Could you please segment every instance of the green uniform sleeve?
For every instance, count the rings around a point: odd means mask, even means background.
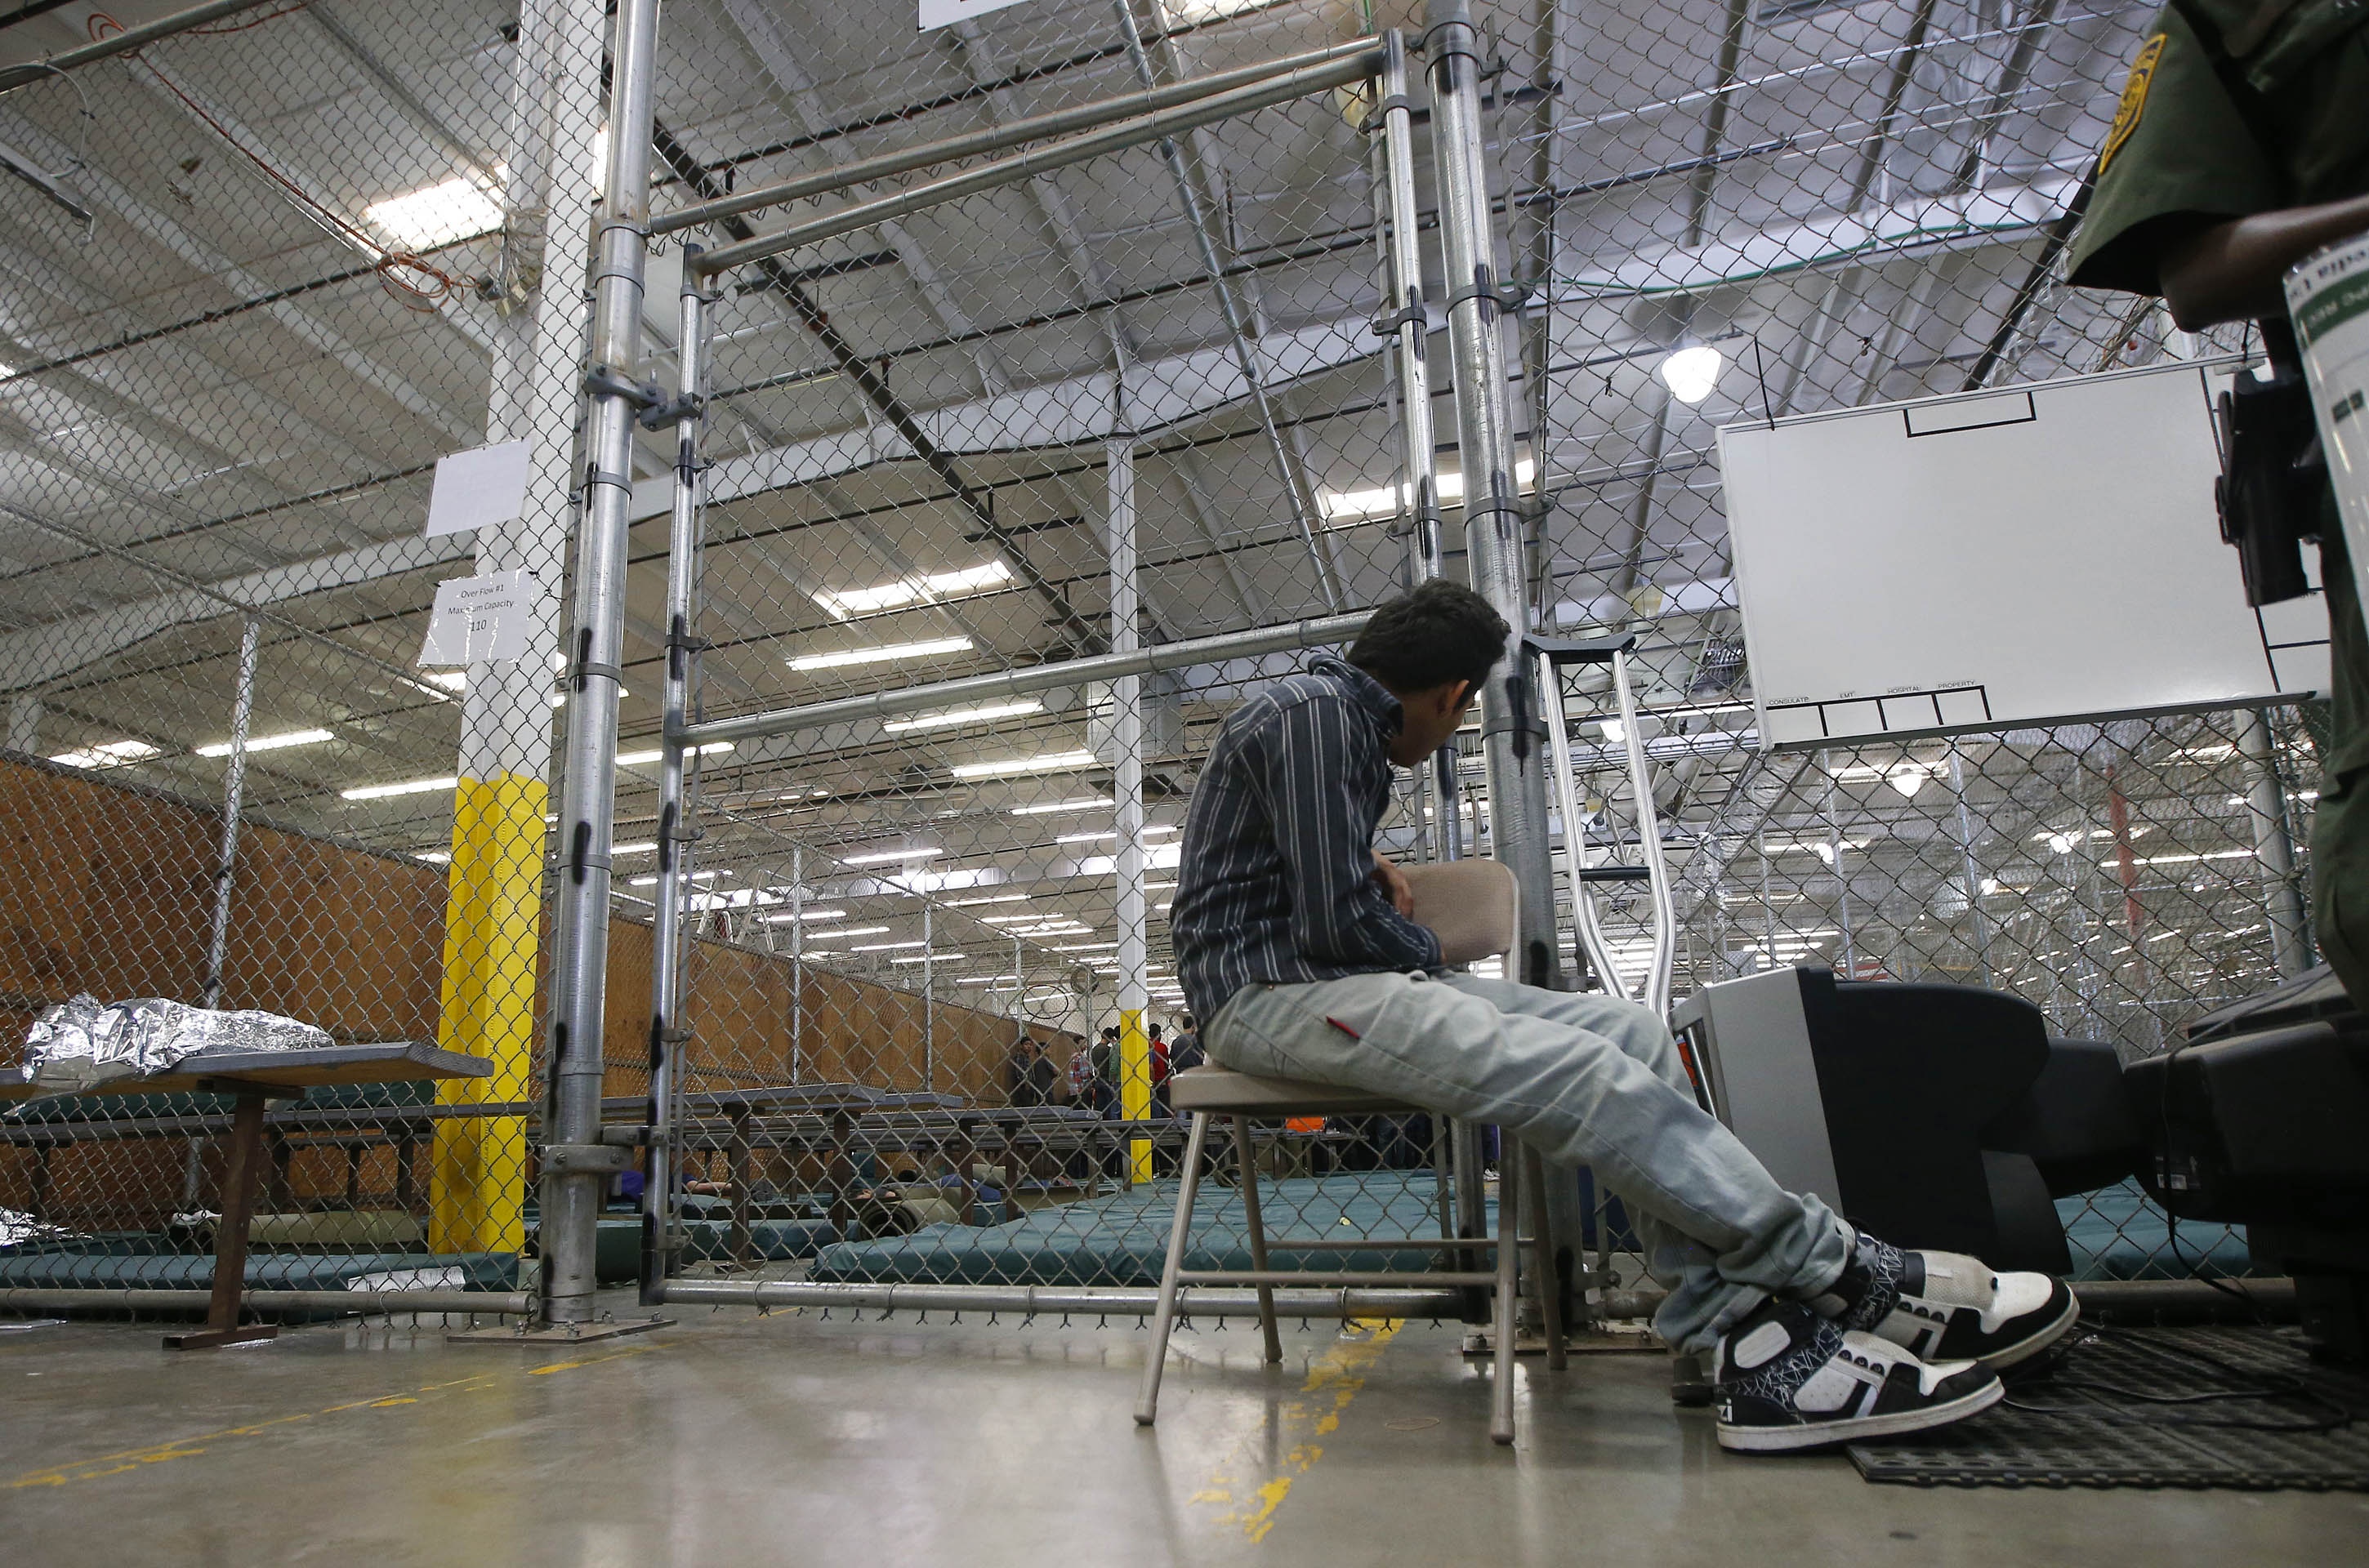
[[[2080,286],[2157,294],[2160,221],[2183,216],[2217,222],[2283,206],[2278,172],[2255,139],[2182,16],[2168,7],[2142,43],[2101,152],[2093,192],[2070,255],[2069,282]]]

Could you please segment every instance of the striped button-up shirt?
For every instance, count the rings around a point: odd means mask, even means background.
[[[1399,701],[1373,677],[1333,657],[1321,657],[1306,671],[1263,688],[1226,719],[1195,790],[1185,828],[1171,925],[1181,980],[1195,1016],[1210,1022],[1239,989],[1254,982],[1304,983],[1361,973],[1436,968],[1442,959],[1435,933],[1399,914],[1374,877],[1373,837],[1391,791],[1388,747],[1404,720]]]

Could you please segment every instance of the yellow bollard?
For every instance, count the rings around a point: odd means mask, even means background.
[[[440,1047],[491,1059],[495,1070],[484,1079],[442,1081],[438,1087],[439,1104],[522,1103],[529,1099],[539,950],[540,907],[548,787],[542,780],[503,773],[489,780],[462,779],[456,791],[443,958]],[[522,1247],[527,1138],[523,1116],[438,1119],[431,1144],[429,1248],[433,1253],[515,1252]]]

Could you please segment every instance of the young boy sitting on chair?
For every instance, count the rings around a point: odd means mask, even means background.
[[[1728,1129],[1699,1107],[1665,1022],[1633,1002],[1444,971],[1435,934],[1413,921],[1406,877],[1372,848],[1394,765],[1419,766],[1452,736],[1508,638],[1507,624],[1471,589],[1436,579],[1376,610],[1343,660],[1327,657],[1253,694],[1223,725],[1191,800],[1171,922],[1182,981],[1210,1060],[1254,1075],[1353,1085],[1507,1130],[1561,1168],[1585,1164],[1627,1201],[1656,1275],[1675,1283],[1654,1328],[1679,1353],[1710,1356],[1720,1443],[1742,1450],[1793,1449],[1941,1425],[1983,1410],[2002,1397],[1997,1370],[2032,1356],[2072,1328],[2078,1308],[2064,1284],[2036,1274],[1997,1275],[1969,1256],[1896,1249],[1848,1226],[1815,1196],[1786,1193]]]

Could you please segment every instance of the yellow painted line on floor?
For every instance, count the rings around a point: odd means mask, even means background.
[[[466,1377],[422,1385],[406,1393],[375,1394],[312,1411],[299,1413],[29,1471],[5,1482],[5,1489],[63,1485],[74,1482],[96,1480],[172,1460],[197,1457],[208,1451],[206,1445],[226,1438],[258,1436],[289,1425],[364,1409],[395,1409],[421,1403],[419,1396],[492,1386],[502,1374],[498,1370],[481,1370]],[[605,1356],[524,1369],[529,1376],[600,1365],[666,1347],[665,1343],[647,1343]]]
[[[1238,1531],[1253,1543],[1264,1541],[1295,1482],[1308,1473],[1323,1456],[1322,1440],[1338,1429],[1343,1414],[1365,1386],[1366,1376],[1403,1325],[1403,1320],[1383,1320],[1371,1322],[1349,1322],[1340,1341],[1312,1358],[1299,1397],[1278,1407],[1279,1442],[1270,1444],[1263,1433],[1251,1435],[1187,1502],[1224,1509],[1212,1521],[1220,1530]],[[1271,1448],[1281,1449],[1281,1458],[1270,1466],[1257,1457]]]

